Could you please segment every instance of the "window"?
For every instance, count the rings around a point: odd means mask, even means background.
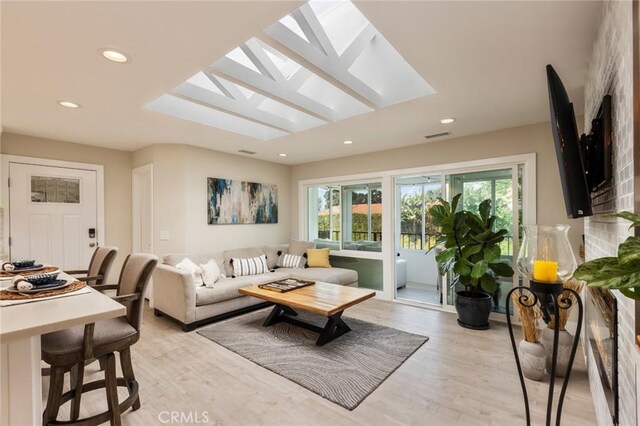
[[[381,186],[378,182],[374,184],[368,184],[350,185],[342,187],[344,212],[343,221],[343,227],[345,231],[343,243],[343,248],[347,250],[352,250],[382,252],[382,195]]]
[[[317,247],[329,247],[333,250],[350,250],[376,252],[382,252],[382,192],[380,183],[366,183],[354,185],[320,185],[308,187],[308,238],[316,242]]]
[[[309,239],[315,241],[318,248],[329,247],[334,250],[339,250],[340,246],[341,230],[340,186],[313,186],[308,188],[309,216]]]
[[[31,176],[31,202],[44,203],[65,203],[80,204],[80,179],[51,177],[45,176]]]
[[[426,177],[422,176],[418,177],[400,178],[397,182],[399,201],[399,218],[400,222],[399,247],[404,250],[429,250],[436,244],[436,231],[428,211],[436,203],[438,198],[442,196],[441,179],[440,175]]]

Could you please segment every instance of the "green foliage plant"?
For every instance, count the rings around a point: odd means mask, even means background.
[[[586,281],[589,286],[618,290],[625,296],[640,302],[640,236],[630,236],[623,243],[619,245],[617,257],[604,257],[586,262],[579,266],[574,273],[574,278]],[[640,226],[640,214],[624,211],[608,215],[611,216],[620,217],[632,222],[630,229]]]
[[[428,209],[434,224],[438,229],[438,246],[444,246],[444,250],[435,256],[441,276],[451,272],[453,276],[452,287],[459,283],[463,285],[467,291],[477,294],[482,292],[493,293],[497,288],[497,277],[512,277],[514,272],[510,265],[501,259],[501,250],[500,245],[508,231],[505,229],[493,230],[497,217],[491,214],[491,200],[487,199],[479,204],[477,213],[465,210],[456,211],[462,194],[457,194],[450,203],[441,198],[437,199],[440,203]]]

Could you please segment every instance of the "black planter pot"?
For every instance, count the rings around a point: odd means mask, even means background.
[[[485,330],[489,328],[489,316],[491,312],[492,302],[491,294],[480,292],[475,293],[470,291],[458,291],[456,294],[456,301],[455,306],[458,316],[458,322],[460,326],[471,329],[478,330]]]

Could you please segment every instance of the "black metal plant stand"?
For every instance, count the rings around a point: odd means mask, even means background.
[[[568,364],[558,401],[556,412],[556,426],[560,425],[563,402],[573,365],[581,331],[583,316],[583,303],[578,293],[571,289],[563,288],[563,283],[543,283],[531,281],[530,287],[519,286],[510,290],[506,298],[506,315],[510,338],[523,393],[526,415],[526,422],[527,426],[531,425],[530,411],[526,385],[522,371],[517,347],[513,331],[510,312],[510,305],[512,294],[516,291],[520,292],[519,301],[523,306],[530,307],[540,304],[543,321],[548,324],[552,317],[558,319],[560,309],[571,309],[573,300],[562,293],[572,293],[576,298],[578,309],[578,321]],[[555,375],[558,353],[559,328],[557,319],[554,332],[552,356],[546,416],[546,426],[550,426],[553,412]]]

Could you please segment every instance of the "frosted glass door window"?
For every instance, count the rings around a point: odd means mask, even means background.
[[[31,202],[44,203],[63,203],[80,204],[80,179],[43,176],[31,176]]]

